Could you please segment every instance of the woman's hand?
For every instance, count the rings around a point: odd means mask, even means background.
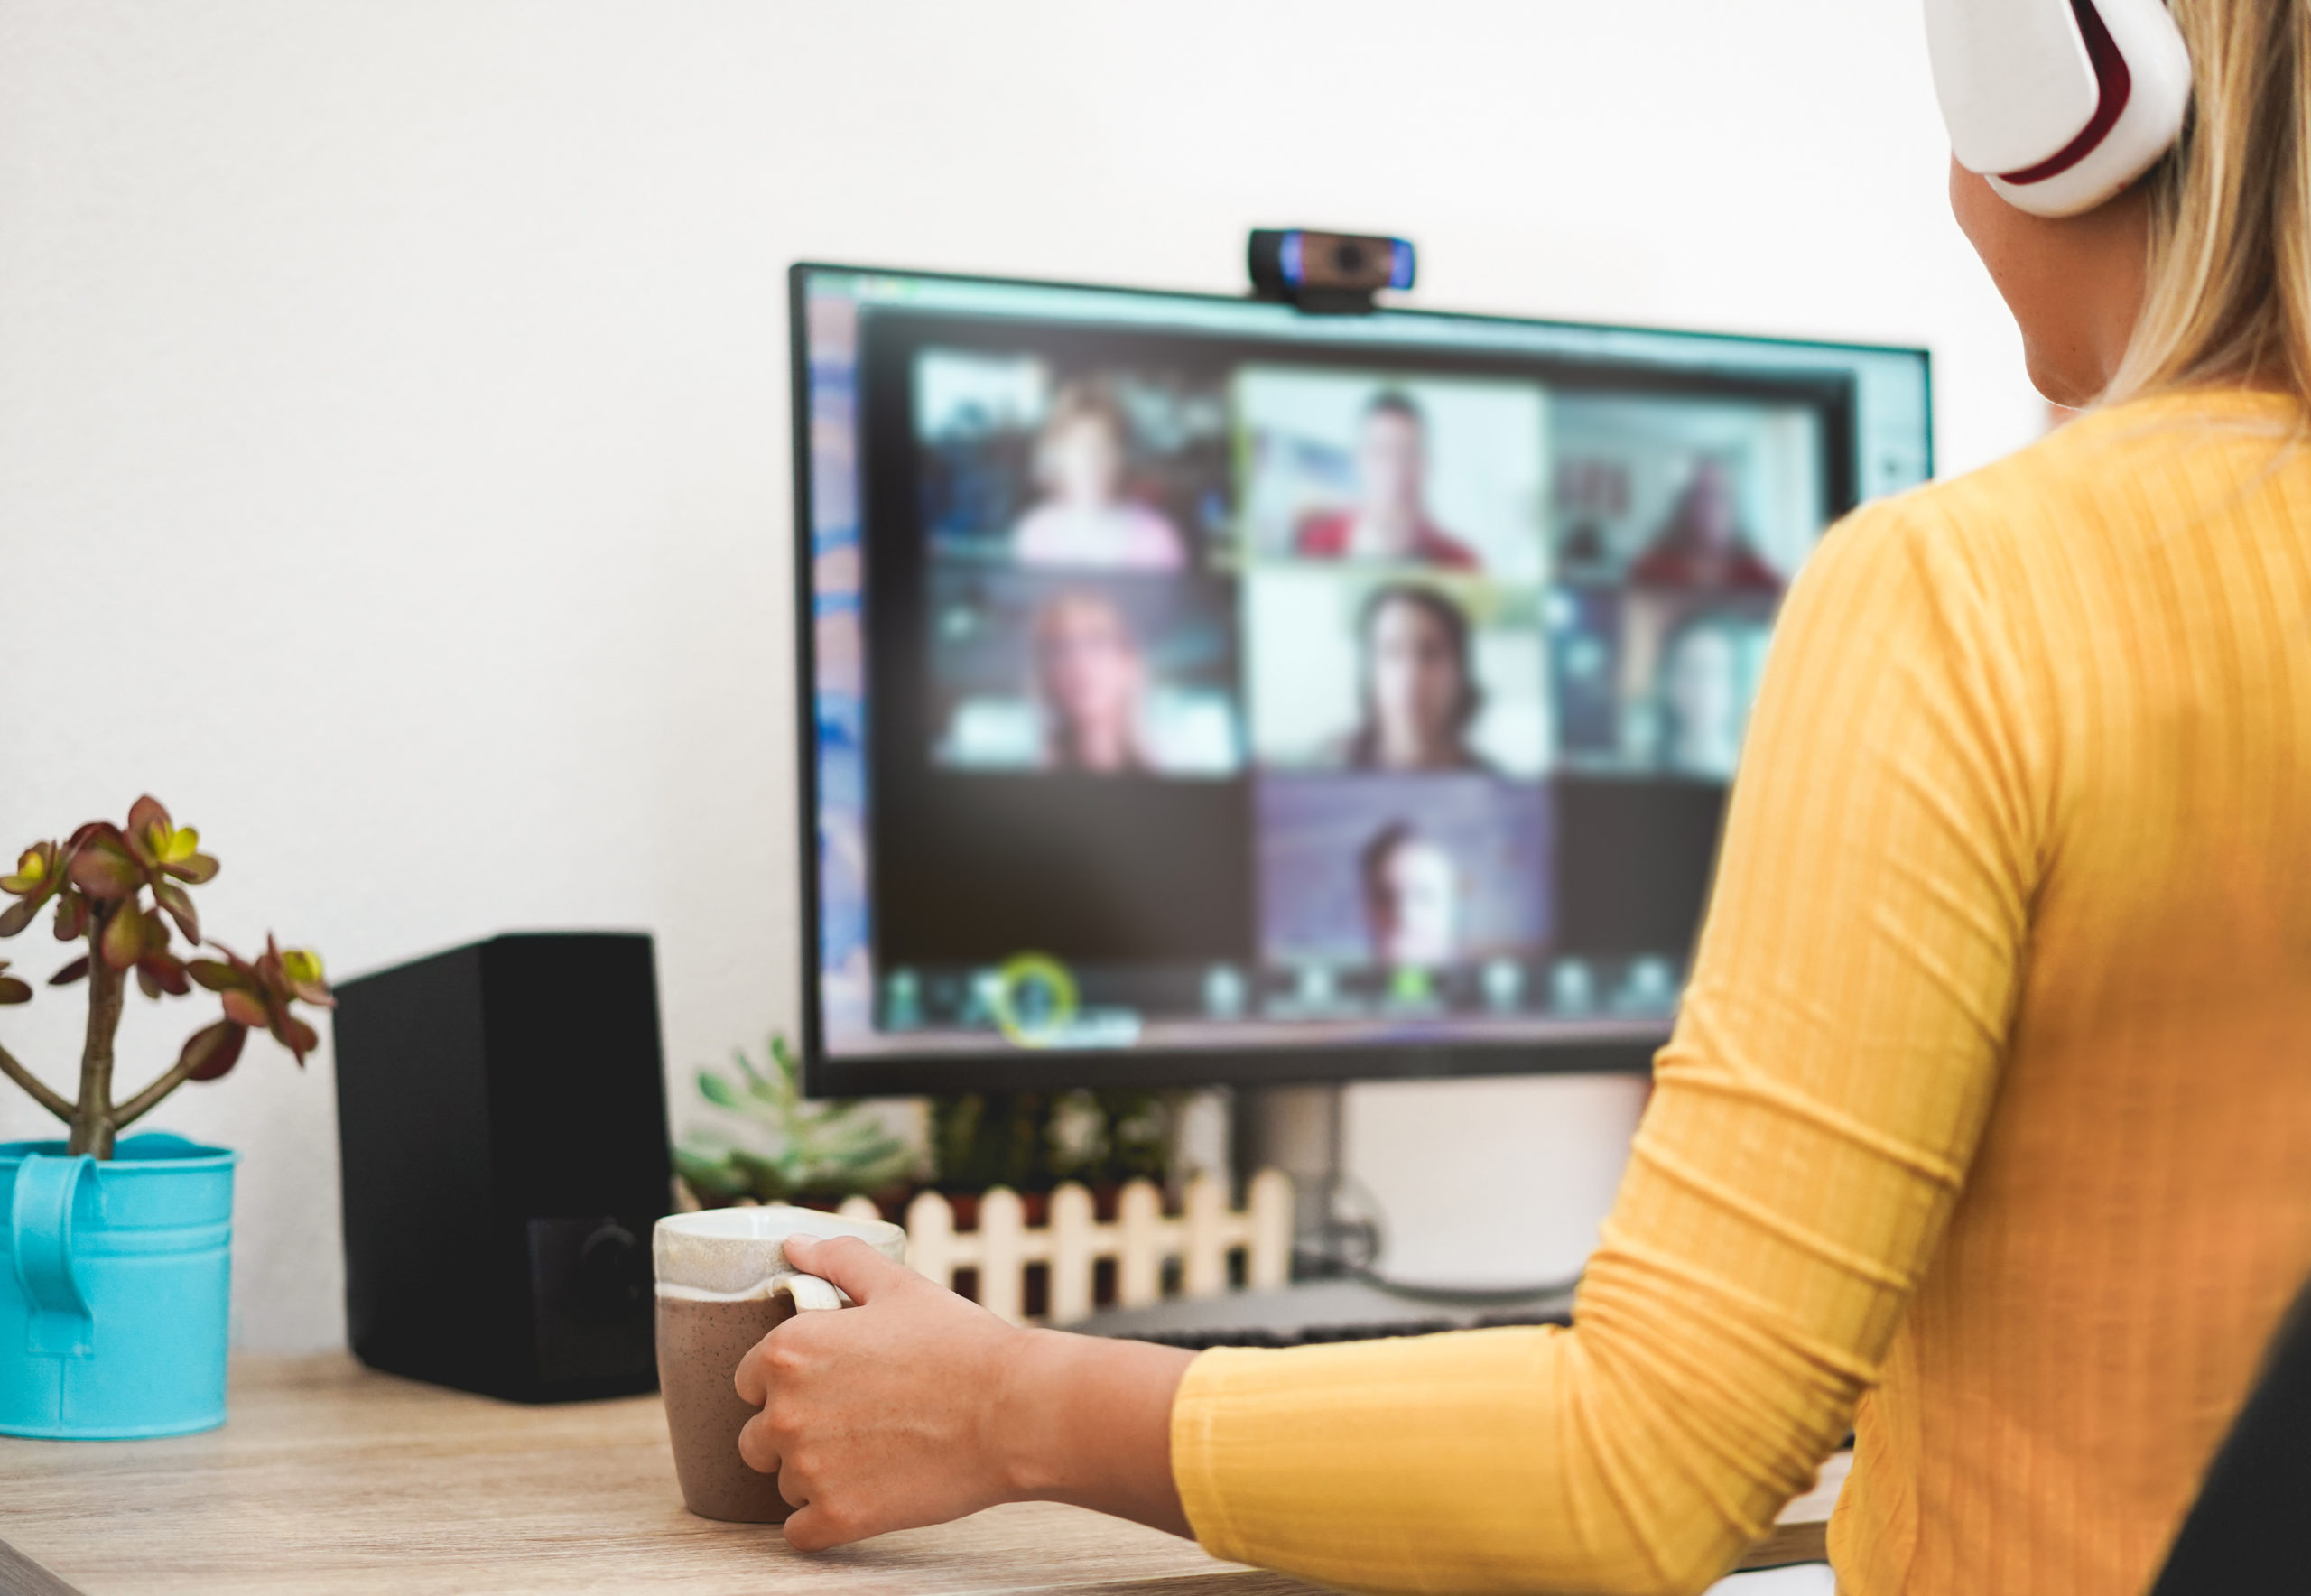
[[[812,1551],[896,1529],[943,1522],[1009,1499],[1063,1499],[1189,1534],[1169,1473],[1169,1415],[1172,1396],[1192,1354],[1137,1343],[1017,1329],[855,1240],[796,1238],[786,1243],[791,1263],[840,1287],[859,1306],[845,1311],[801,1313],[779,1325],[741,1360],[734,1379],[740,1398],[763,1409],[741,1432],[740,1452],[751,1468],[778,1474],[781,1495],[798,1509],[784,1526],[790,1545]]]

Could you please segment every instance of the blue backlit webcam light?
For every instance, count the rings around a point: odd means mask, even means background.
[[[1415,251],[1411,242],[1392,237],[1348,235],[1304,229],[1260,229],[1250,233],[1247,261],[1256,295],[1320,313],[1359,313],[1373,310],[1378,291],[1410,289],[1415,275]]]

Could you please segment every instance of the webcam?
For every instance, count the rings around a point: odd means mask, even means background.
[[[1289,303],[1307,313],[1357,314],[1372,311],[1379,289],[1409,289],[1415,275],[1415,248],[1409,241],[1389,237],[1341,234],[1303,229],[1258,229],[1249,235],[1248,263],[1256,297]]]

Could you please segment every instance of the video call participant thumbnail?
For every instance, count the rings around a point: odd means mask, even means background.
[[[1723,609],[1703,609],[1690,615],[1671,632],[1661,651],[1659,764],[1666,772],[1720,782],[1732,779],[1761,671],[1768,636],[1768,626],[1762,619]]]
[[[1052,596],[1035,614],[1033,648],[1039,700],[1045,710],[1043,766],[1109,774],[1146,771],[1152,766],[1140,736],[1140,719],[1146,678],[1144,657],[1128,618],[1111,599],[1095,591],[1071,589]]]
[[[1184,542],[1171,519],[1125,494],[1130,431],[1125,413],[1109,386],[1081,380],[1063,386],[1054,397],[1035,441],[1032,471],[1042,497],[1024,515],[1013,534],[1014,558],[1026,565],[1176,570],[1185,563]]]
[[[1778,596],[1784,589],[1783,577],[1753,551],[1740,528],[1733,478],[1722,462],[1705,457],[1696,461],[1690,479],[1668,521],[1632,565],[1629,579],[1634,586],[1716,589]]]
[[[1357,370],[1326,367],[1247,364],[1230,378],[1237,518],[1242,552],[1248,561],[1406,569],[1530,584],[1545,580],[1549,571],[1553,397],[1538,381],[1407,369]]]
[[[1406,821],[1392,821],[1384,826],[1363,849],[1359,862],[1366,918],[1375,962],[1392,969],[1443,969],[1460,960],[1462,905],[1464,889],[1459,865],[1443,843],[1421,834]]]
[[[1295,552],[1304,558],[1346,559],[1424,564],[1471,571],[1480,563],[1473,550],[1434,523],[1426,503],[1429,460],[1428,424],[1423,411],[1408,394],[1390,388],[1377,394],[1365,409],[1356,445],[1357,499],[1351,507],[1313,514],[1302,520],[1295,537]]]
[[[1412,579],[1295,562],[1256,568],[1246,581],[1244,606],[1249,707],[1259,762],[1267,768],[1389,773],[1489,773],[1517,779],[1538,779],[1553,766],[1548,701],[1550,669],[1541,589],[1445,575]]]
[[[1447,970],[1503,958],[1522,962],[1539,957],[1552,942],[1558,912],[1555,882],[1555,808],[1550,787],[1480,775],[1263,775],[1257,784],[1261,958],[1273,968],[1315,964],[1352,970]]]
[[[1335,764],[1355,770],[1426,771],[1487,770],[1490,766],[1471,747],[1467,737],[1485,702],[1483,692],[1474,677],[1469,620],[1456,601],[1439,589],[1408,583],[1391,583],[1374,589],[1363,607],[1356,632],[1360,662],[1360,721],[1335,747]]]
[[[1026,342],[1010,349],[924,347],[912,355],[907,397],[913,439],[913,481],[905,490],[918,516],[925,552],[933,561],[985,567],[1164,574],[1187,571],[1202,562],[1202,551],[1233,538],[1233,471],[1226,374],[1038,349]]]
[[[950,769],[1218,778],[1239,769],[1244,756],[1237,694],[1234,611],[1230,586],[1211,580],[1135,573],[1069,573],[1014,570],[935,570],[932,574],[928,673],[934,762]]]

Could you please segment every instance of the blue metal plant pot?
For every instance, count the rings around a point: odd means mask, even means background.
[[[63,1141],[0,1143],[0,1214],[5,1217],[6,1267],[0,1269],[0,1434],[49,1438],[115,1439],[176,1434],[215,1428],[225,1420],[234,1154],[162,1132],[122,1138],[109,1162],[64,1155]]]

